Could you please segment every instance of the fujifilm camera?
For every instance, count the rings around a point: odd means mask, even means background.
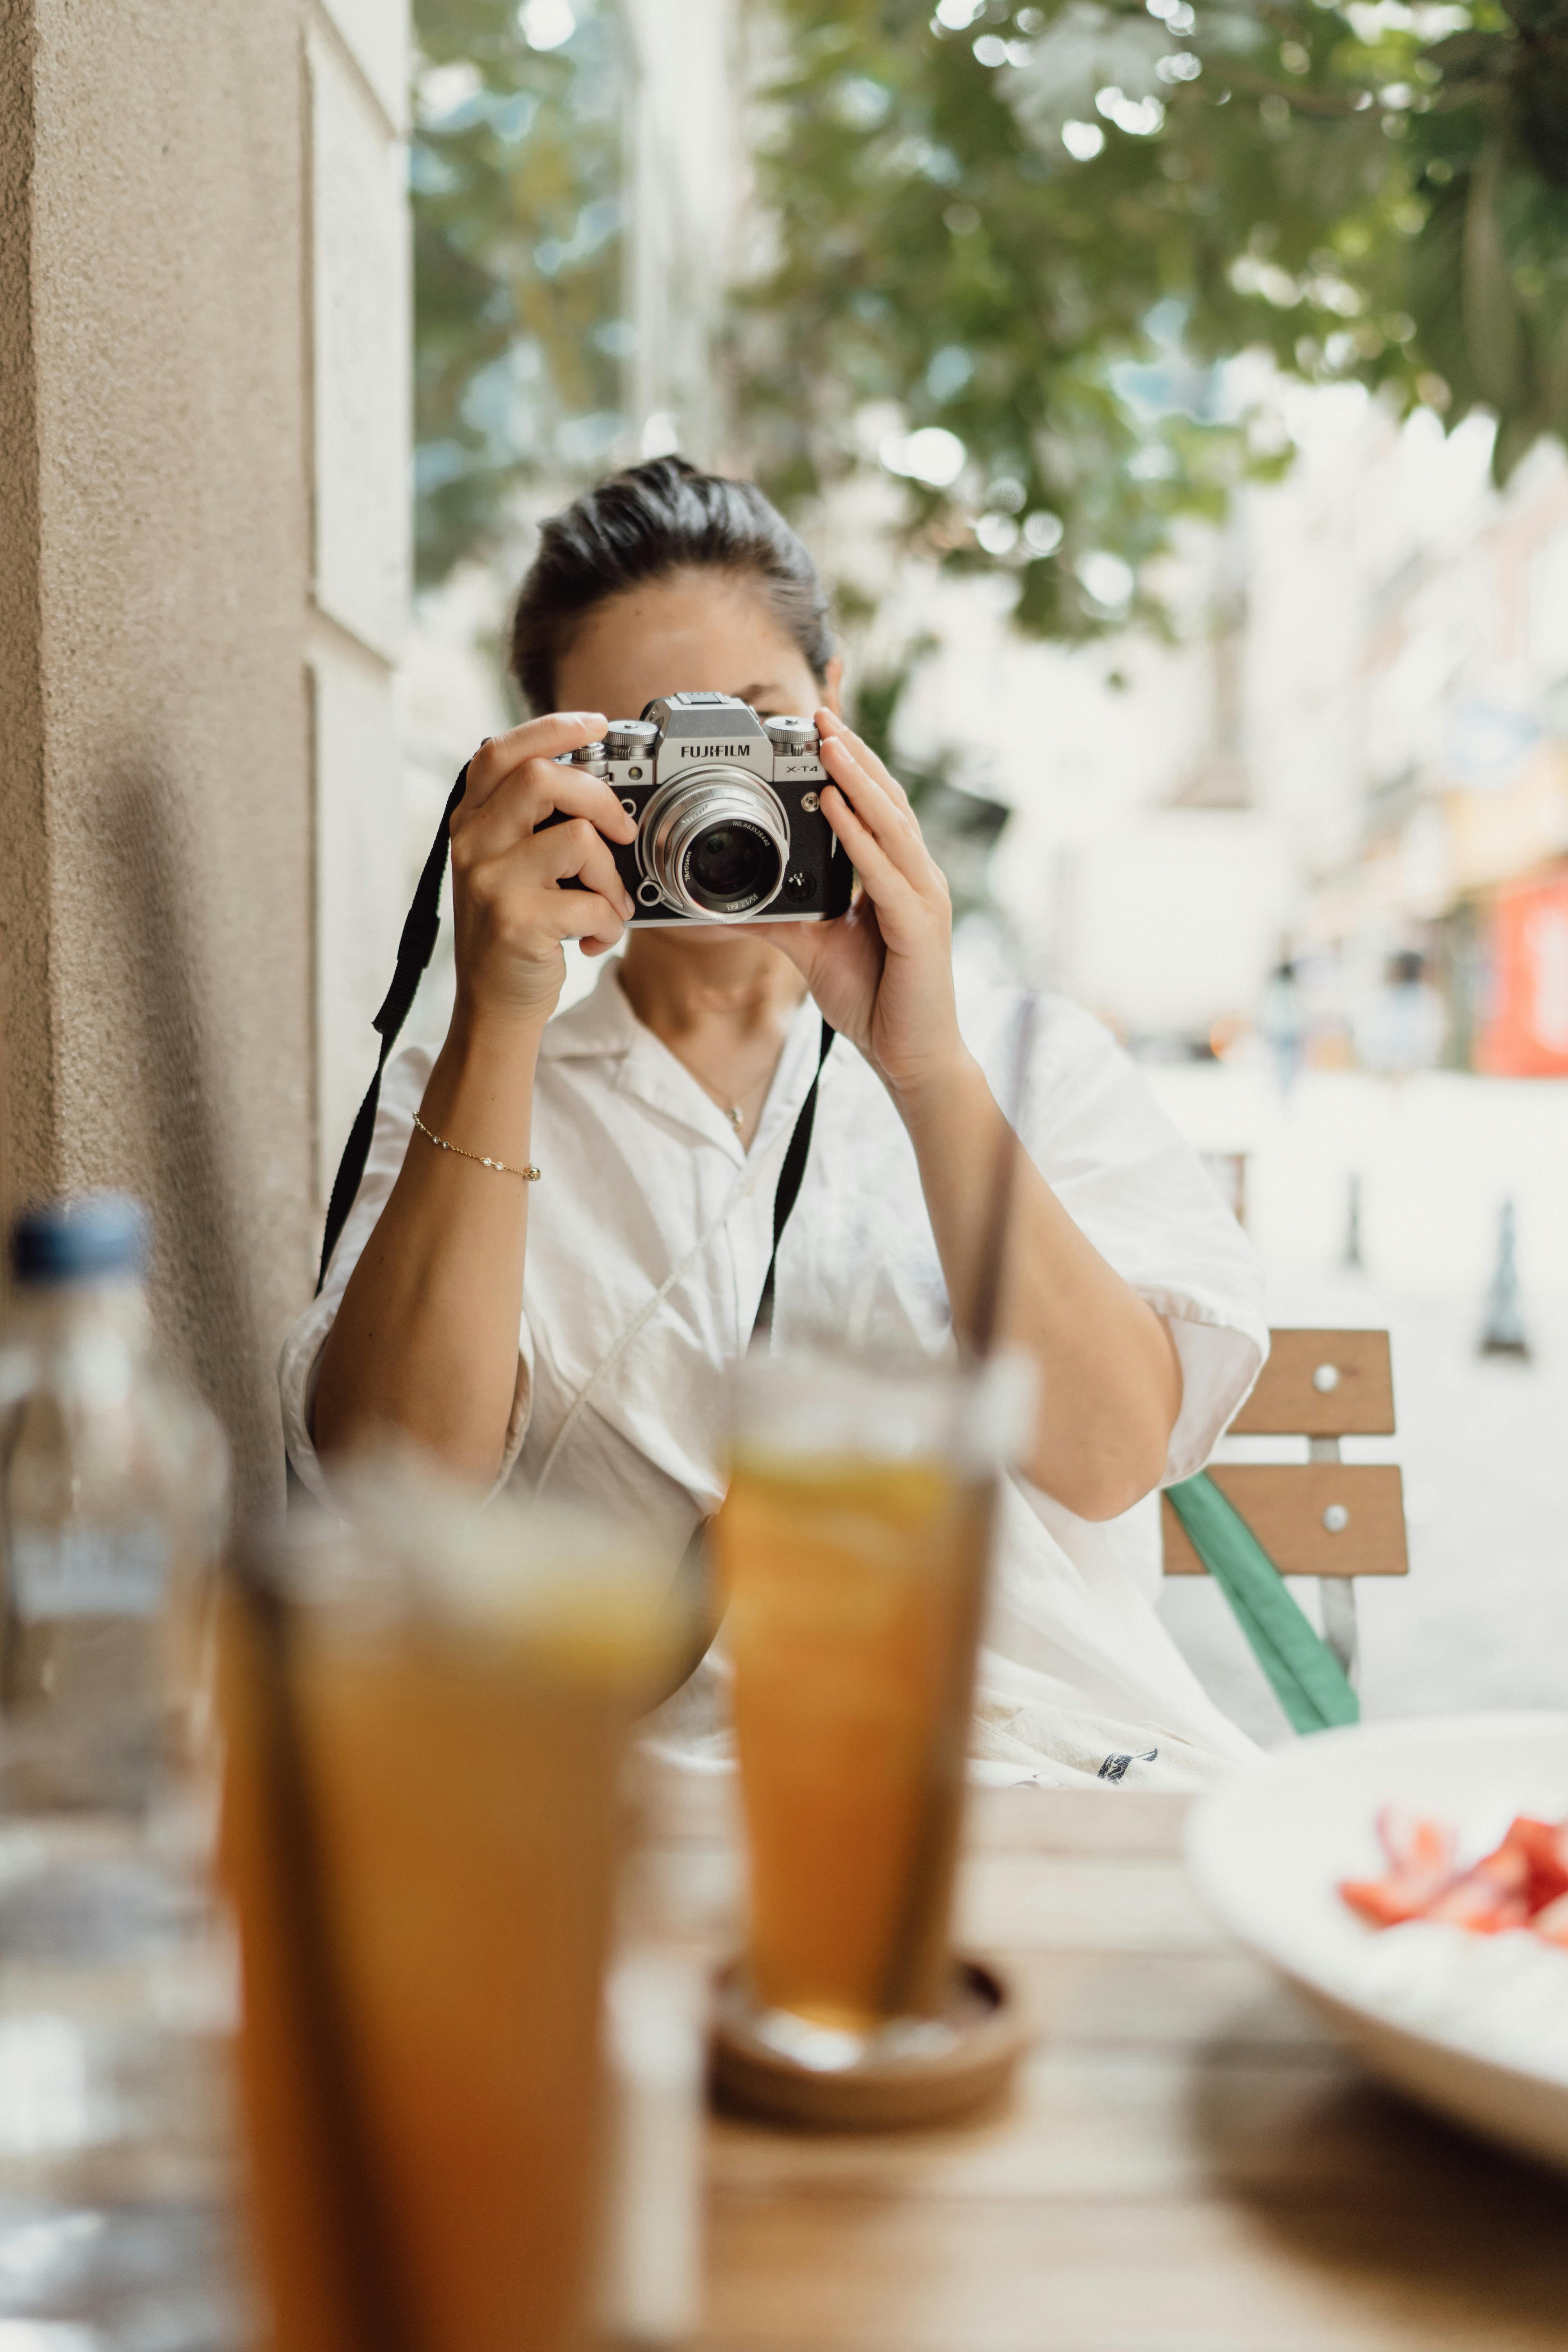
[[[611,721],[603,740],[566,755],[562,762],[606,780],[638,825],[632,845],[610,845],[639,925],[826,919],[847,911],[853,889],[850,862],[820,810],[819,794],[826,782],[816,729],[805,718],[760,716],[739,698],[700,690],[651,701],[640,719]]]

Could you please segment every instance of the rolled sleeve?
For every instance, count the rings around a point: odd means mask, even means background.
[[[425,1092],[434,1057],[429,1048],[416,1045],[395,1056],[385,1072],[366,1170],[320,1294],[289,1330],[279,1356],[279,1375],[282,1423],[289,1461],[312,1496],[330,1507],[332,1497],[313,1439],[313,1412],[321,1353],[353,1272],[397,1180],[413,1130],[413,1115]],[[498,1487],[509,1477],[527,1434],[533,1385],[532,1340],[524,1318],[521,1323],[514,1391]]]
[[[1190,1295],[1139,1285],[1141,1294],[1167,1322],[1184,1374],[1182,1404],[1170,1440],[1161,1486],[1177,1484],[1204,1467],[1226,1425],[1253,1387],[1268,1354],[1268,1331],[1261,1314],[1250,1312],[1235,1302],[1205,1302]]]

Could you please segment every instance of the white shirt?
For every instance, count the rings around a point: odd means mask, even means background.
[[[591,995],[549,1023],[540,1052],[531,1150],[543,1178],[531,1193],[518,1371],[501,1480],[636,1523],[678,1560],[697,1524],[721,1502],[729,1376],[750,1339],[771,1250],[773,1202],[781,1163],[817,1061],[821,1021],[808,1000],[795,1016],[749,1154],[719,1107],[631,1010],[612,962]],[[1004,1491],[992,1601],[979,1675],[973,1750],[989,1778],[1065,1783],[1097,1775],[1107,1756],[1160,1750],[1156,1764],[1133,1766],[1128,1784],[1192,1786],[1252,1749],[1207,1698],[1163,1628],[1128,1561],[1122,1523],[1095,1527],[1016,1477]],[[1020,1127],[1034,1162],[1096,1249],[1170,1323],[1185,1384],[1162,1483],[1194,1473],[1256,1379],[1267,1350],[1260,1265],[1205,1172],[1102,1026],[1059,998],[1040,1004]],[[824,1070],[806,1175],[780,1249],[773,1333],[782,1347],[826,1329],[942,1356],[953,1348],[945,1285],[909,1137],[887,1092],[858,1052],[839,1037]],[[317,1363],[346,1285],[400,1171],[435,1054],[414,1045],[388,1064],[367,1171],[322,1290],[289,1335],[279,1364],[284,1427],[290,1458],[309,1488],[329,1499],[310,1431]],[[721,1661],[711,1658],[658,1723],[665,1748],[696,1762],[722,1753]],[[992,991],[959,1006],[963,1035],[1002,1097],[1017,997]]]

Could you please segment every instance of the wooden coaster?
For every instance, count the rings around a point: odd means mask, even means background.
[[[809,2065],[756,2033],[742,1991],[740,1962],[732,1962],[720,1976],[711,2047],[711,2084],[715,2103],[777,2120],[829,2130],[906,2129],[939,2122],[976,2104],[1001,2089],[1038,2032],[1005,1974],[992,1961],[962,1956],[955,1963],[952,2003],[928,2049],[873,2052],[843,2066]]]

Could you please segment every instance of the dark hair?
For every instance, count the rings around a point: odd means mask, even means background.
[[[667,455],[606,478],[543,525],[540,547],[519,593],[512,627],[511,657],[514,674],[531,709],[537,715],[555,708],[557,667],[590,614],[607,599],[687,568],[723,571],[753,583],[821,685],[833,652],[826,594],[807,551],[759,488],[748,482],[704,474],[679,457]]]

